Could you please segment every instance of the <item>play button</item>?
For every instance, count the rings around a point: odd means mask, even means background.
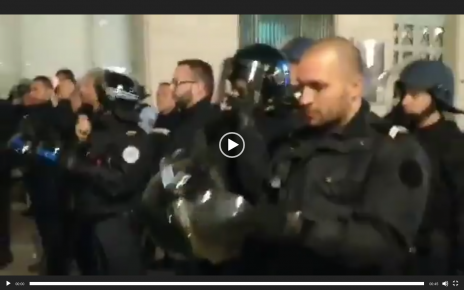
[[[221,152],[225,157],[230,158],[236,158],[238,157],[244,152],[245,148],[245,143],[243,137],[237,133],[233,132],[229,132],[229,133],[224,134],[221,138],[219,142],[219,148]]]
[[[228,151],[232,150],[233,149],[238,146],[239,146],[239,144],[229,139],[228,140]]]
[[[6,286],[10,285],[10,282],[8,281],[6,281]]]

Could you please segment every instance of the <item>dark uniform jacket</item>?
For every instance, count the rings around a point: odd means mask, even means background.
[[[1,146],[5,147],[9,139],[21,129],[19,127],[22,122],[26,122],[33,127],[32,129],[39,139],[45,139],[36,141],[44,141],[51,138],[64,142],[75,139],[74,129],[76,118],[71,106],[70,102],[66,100],[61,100],[55,108],[50,101],[40,104],[28,106],[18,105],[14,105],[5,101],[0,102],[0,118],[2,123],[0,132],[1,140]],[[3,164],[9,164],[7,161]]]
[[[115,117],[111,114],[101,114],[92,116],[92,131],[88,141],[80,144],[77,148],[63,157],[63,161],[70,169],[71,174],[82,181],[78,190],[79,194],[75,197],[75,204],[77,212],[85,216],[102,216],[122,212],[131,208],[138,200],[151,174],[151,149],[149,140],[145,131],[139,127],[136,120],[128,121]]]
[[[278,206],[284,208],[284,212],[302,212],[304,226],[296,239],[284,239],[280,242],[262,235],[245,246],[244,255],[249,270],[256,274],[292,275],[397,274],[405,273],[404,267],[422,218],[428,193],[429,175],[428,161],[424,151],[415,140],[371,113],[368,104],[364,103],[359,112],[341,131],[328,133],[311,130],[301,133],[293,144],[283,146],[283,151],[274,156],[275,178],[279,178],[282,183],[278,198]],[[275,213],[262,217],[269,222],[269,228],[281,228]]]
[[[149,134],[150,139],[152,143],[153,159],[153,165],[152,170],[155,175],[159,170],[159,164],[166,151],[169,144],[170,139],[173,133],[176,129],[181,123],[181,118],[180,114],[178,110],[174,110],[168,114],[159,114],[155,123],[153,129]]]
[[[463,250],[464,246],[464,184],[463,180],[464,172],[464,136],[455,122],[441,119],[436,123],[423,128],[410,127],[413,134],[427,152],[432,164],[432,190],[428,201],[424,219],[417,238],[417,253],[416,268],[417,274],[428,275],[448,275],[455,274],[457,270],[462,271],[464,260]],[[390,113],[389,117],[396,123],[400,123],[405,119],[395,118]]]
[[[12,137],[16,130],[18,125],[22,118],[22,113],[21,106],[13,105],[10,101],[4,100],[0,100],[0,156],[2,161],[0,165],[0,178],[4,178],[9,179],[11,169],[16,158],[9,150],[6,150],[8,141]]]
[[[192,107],[178,112],[178,125],[170,133],[169,140],[166,149],[166,154],[171,154],[176,150],[182,148],[186,149],[188,152],[191,148],[191,146],[197,132],[205,127],[205,125],[218,118],[221,113],[220,108],[216,105],[211,103],[209,99],[205,99],[200,101]]]

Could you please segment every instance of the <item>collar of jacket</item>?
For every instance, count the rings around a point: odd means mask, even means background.
[[[128,120],[120,118],[117,116],[113,114],[109,113],[105,114],[101,114],[98,119],[94,119],[92,125],[96,130],[110,130],[110,131],[114,129],[121,130],[134,130],[139,131],[139,127],[137,122],[133,122],[132,120],[128,121]]]
[[[333,132],[333,134],[338,136],[347,138],[356,137],[363,137],[367,136],[370,130],[369,119],[371,112],[369,103],[364,99],[360,108],[350,121],[340,130]]]
[[[442,116],[438,121],[428,126],[422,127],[412,128],[411,132],[418,133],[429,133],[432,135],[438,134],[436,135],[445,134],[441,137],[451,136],[454,134],[461,134],[460,128],[458,126],[455,122],[451,120],[447,120]],[[438,135],[437,138],[441,138]]]
[[[211,114],[211,111],[214,106],[211,102],[209,98],[202,100],[198,102],[193,106],[187,109],[181,110],[179,111],[180,115],[183,120],[188,119],[190,120],[195,119],[193,120],[200,119],[209,118]]]

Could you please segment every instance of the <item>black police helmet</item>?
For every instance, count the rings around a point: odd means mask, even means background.
[[[400,74],[399,79],[395,85],[395,96],[403,97],[407,91],[426,91],[432,96],[437,103],[439,109],[445,111],[453,113],[464,113],[462,110],[456,108],[453,102],[455,90],[454,75],[451,69],[441,61],[435,60],[418,60],[412,62],[406,66]]]
[[[112,110],[116,104],[126,105],[130,107],[139,103],[145,96],[145,91],[134,79],[127,75],[109,70],[96,69],[90,72],[95,81],[95,87],[99,101],[105,110]]]
[[[304,53],[313,45],[315,41],[313,39],[304,37],[297,37],[292,39],[283,46],[281,50],[282,52],[287,58],[291,63],[299,63]]]
[[[140,96],[141,100],[142,100],[152,95],[147,91],[146,86],[140,85],[138,87],[138,95]]]
[[[231,60],[231,70],[228,78],[234,88],[237,89],[237,83],[246,84],[246,93],[247,97],[251,97],[254,104],[261,105],[266,105],[275,104],[281,102],[285,103],[291,101],[293,97],[286,99],[289,95],[290,80],[289,63],[284,55],[277,49],[271,46],[264,44],[254,44],[238,50]]]

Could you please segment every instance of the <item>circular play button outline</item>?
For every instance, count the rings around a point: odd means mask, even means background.
[[[236,158],[243,154],[243,153],[245,149],[245,141],[243,137],[239,134],[235,132],[228,132],[221,137],[219,141],[219,149],[222,154],[223,155],[228,158]],[[225,137],[230,135],[234,135],[239,137],[242,142],[242,146],[243,146],[240,152],[236,155],[228,155],[225,153],[224,152],[221,146],[222,143]]]

